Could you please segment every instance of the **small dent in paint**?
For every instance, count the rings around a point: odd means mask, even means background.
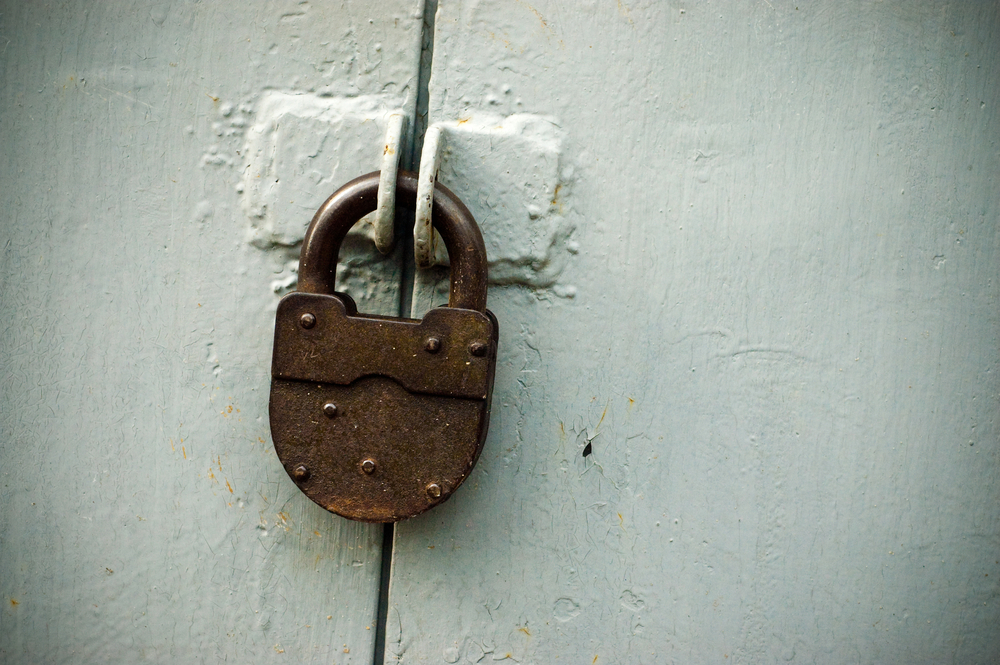
[[[580,614],[581,610],[579,604],[573,599],[564,597],[557,600],[553,608],[553,616],[557,621],[564,622],[568,622]]]
[[[625,589],[620,596],[620,603],[622,607],[631,612],[639,612],[645,608],[645,602],[643,598],[635,594],[629,589]]]

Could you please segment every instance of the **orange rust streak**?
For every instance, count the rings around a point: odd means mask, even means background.
[[[598,424],[595,428],[595,432],[598,429],[603,422],[608,410],[610,402],[610,399],[609,399],[603,412],[600,420]]]

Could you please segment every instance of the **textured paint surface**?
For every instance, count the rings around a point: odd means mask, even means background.
[[[932,662],[983,663],[1000,661],[1000,449],[998,443],[1000,232],[996,177],[1000,170],[1000,21],[995,3],[603,2],[441,0],[437,14],[429,122],[524,114],[553,119],[560,131],[558,177],[565,195],[565,265],[549,284],[515,274],[489,293],[502,333],[491,432],[478,468],[448,504],[396,528],[386,659],[408,663]],[[498,205],[518,198],[493,191],[490,174],[465,165],[441,176],[486,226],[513,213]],[[524,153],[487,151],[484,167],[509,192],[504,169],[529,170]],[[496,241],[507,250],[547,239],[529,224]],[[430,304],[441,274],[420,277],[415,303]]]
[[[0,10],[0,376],[0,660],[6,663],[192,662],[372,662],[382,529],[340,520],[312,504],[285,475],[270,444],[267,417],[271,332],[278,295],[296,283],[290,264],[316,206],[342,181],[378,167],[382,138],[376,125],[386,110],[414,108],[422,21],[420,1],[337,4],[282,1],[248,3],[3,2]],[[397,313],[399,270],[359,234],[348,247],[348,275],[340,281],[368,312]],[[264,159],[251,149],[267,144],[274,154]],[[257,172],[276,181],[258,185]],[[287,119],[279,130],[266,123]]]

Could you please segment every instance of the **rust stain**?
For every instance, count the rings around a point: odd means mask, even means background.
[[[532,635],[526,626],[522,626],[524,627],[519,627],[519,631],[530,637]]]
[[[313,533],[318,537],[322,537],[322,535],[318,530],[314,530]]]
[[[211,468],[208,471],[208,477],[211,479],[216,481],[217,482],[216,478]]]
[[[217,456],[217,462],[220,473],[222,471],[221,458],[221,456]]]
[[[457,124],[461,125],[464,124],[468,123],[471,119],[471,117],[465,117],[467,118],[462,118],[457,121]]]
[[[228,479],[226,479],[226,485],[231,494],[232,493],[235,492],[234,491]]]
[[[227,408],[227,413],[232,413],[233,409],[233,406],[231,405],[230,404]]]
[[[14,607],[18,606],[20,604],[19,601],[13,598],[11,598],[10,601],[11,606]]]
[[[287,523],[287,522],[289,518],[289,514],[286,512],[282,511],[276,514],[282,520],[282,522]]]
[[[592,661],[592,665],[597,662],[598,658],[598,655],[595,655],[594,659]]]
[[[634,26],[634,22],[631,16],[630,10],[628,6],[621,0],[617,0],[617,7],[620,14],[625,18]],[[682,9],[680,13],[685,13]]]
[[[545,19],[542,14],[533,7],[522,0],[517,0],[517,2],[525,7],[535,15],[544,30],[550,34],[550,36],[555,36],[555,32]]]
[[[595,432],[597,431],[605,418],[610,404],[610,397],[602,414],[601,418],[595,428]],[[596,432],[595,435],[596,438]]]
[[[491,31],[486,31],[487,36],[496,41],[500,42],[507,49],[511,51],[516,53],[509,40],[498,37],[496,33]],[[521,52],[523,53],[523,48]]]
[[[182,453],[185,460],[187,459],[186,452],[186,450],[184,446],[182,446]]]

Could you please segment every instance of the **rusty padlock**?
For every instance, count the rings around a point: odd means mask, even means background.
[[[343,238],[356,221],[376,208],[379,172],[352,180],[332,195],[317,211],[302,242],[297,292],[286,295],[278,304],[275,328],[270,401],[270,426],[275,449],[288,474],[310,499],[332,512],[351,519],[370,522],[394,522],[423,512],[447,499],[469,475],[481,452],[488,426],[498,339],[498,322],[486,308],[487,266],[484,242],[472,214],[454,194],[440,184],[435,187],[432,221],[447,246],[451,267],[449,305],[430,310],[421,321],[358,313],[352,297],[335,290],[336,263]],[[412,208],[416,200],[417,175],[400,170],[397,180],[397,202]]]

